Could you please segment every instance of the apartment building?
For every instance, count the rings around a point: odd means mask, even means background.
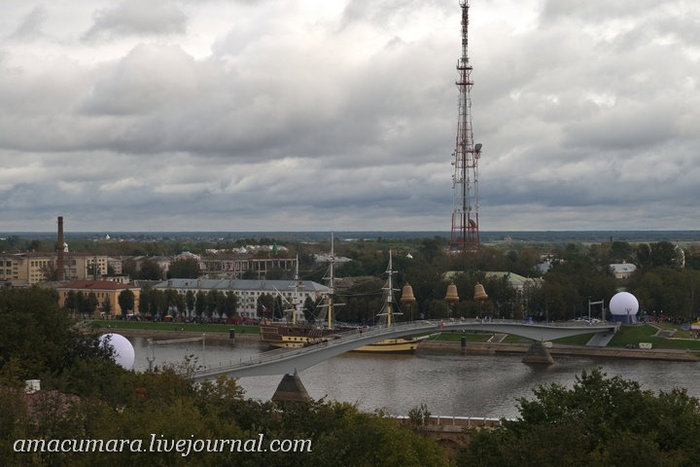
[[[11,254],[5,253],[0,253],[0,283],[8,284],[14,287],[25,287],[54,279],[57,262],[57,253],[28,252]],[[83,253],[66,253],[64,263],[64,279],[69,280],[83,280],[94,277],[94,265],[97,264],[97,274],[101,275],[107,273],[107,257]]]
[[[299,281],[297,288],[290,280],[229,280],[207,279],[172,279],[155,284],[154,288],[160,290],[174,289],[180,294],[186,294],[188,290],[196,293],[200,291],[207,292],[213,289],[227,293],[234,293],[238,299],[238,312],[241,317],[259,319],[257,312],[257,302],[259,297],[264,294],[275,296],[282,296],[287,302],[302,305],[308,296],[313,300],[328,294],[330,289],[324,285],[311,281]]]
[[[265,277],[269,271],[276,269],[287,271],[294,271],[297,266],[297,259],[276,257],[270,258],[258,258],[243,254],[233,254],[227,256],[221,255],[214,257],[201,258],[200,262],[204,267],[204,273],[210,277],[224,277],[238,279],[247,273],[252,273],[256,278],[261,279]]]

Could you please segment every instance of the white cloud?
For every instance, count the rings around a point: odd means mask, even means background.
[[[49,229],[56,215],[75,218],[76,229],[187,230],[311,230],[315,229],[448,230],[452,206],[451,177],[457,115],[456,60],[460,52],[460,11],[457,2],[396,0],[331,2],[295,1],[137,1],[75,0],[63,10],[52,5],[29,8],[18,0],[9,2],[0,25],[0,220],[7,230]],[[495,0],[471,4],[469,47],[473,70],[472,108],[475,139],[485,145],[480,165],[480,219],[482,230],[555,229],[700,228],[693,201],[700,193],[697,183],[700,52],[697,7],[679,0],[650,8],[651,2],[619,2],[605,9],[591,7],[587,2]]]

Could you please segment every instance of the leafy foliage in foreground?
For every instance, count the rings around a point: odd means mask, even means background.
[[[474,432],[471,444],[460,454],[459,465],[508,466],[539,465],[582,465],[695,466],[700,455],[700,402],[680,389],[657,394],[641,388],[637,382],[625,380],[618,377],[608,378],[599,369],[588,373],[584,371],[570,390],[556,383],[534,390],[535,400],[519,399],[520,417],[514,421],[504,421],[503,426],[491,431]]]

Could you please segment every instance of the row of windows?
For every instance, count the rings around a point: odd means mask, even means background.
[[[230,291],[238,296],[244,295],[253,296],[258,296],[262,293],[270,293],[272,292],[249,291]],[[295,294],[294,292],[276,292],[285,297],[291,297],[296,296],[298,297],[306,295],[302,294],[298,294],[300,293]],[[177,290],[178,294],[185,294],[188,292],[185,290],[180,290]],[[196,293],[196,291],[192,290],[193,293]],[[228,292],[223,291],[227,294]],[[201,290],[204,292],[206,290]]]

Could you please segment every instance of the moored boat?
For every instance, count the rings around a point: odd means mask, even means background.
[[[412,337],[414,336],[404,336],[402,337],[385,339],[366,345],[357,348],[352,351],[356,352],[383,353],[411,353],[415,352],[420,342],[429,336]],[[390,249],[389,260],[389,264],[386,273],[388,276],[386,285],[384,288],[384,303],[381,311],[378,315],[380,322],[379,326],[391,327],[395,321],[394,317],[403,313],[396,313],[395,308],[394,293],[392,276],[397,272],[393,270],[392,261],[392,253]]]
[[[334,255],[333,240],[331,240],[331,248],[329,272],[328,278],[330,290],[323,307],[326,311],[326,316],[321,321],[322,325],[297,322],[297,304],[291,304],[289,311],[291,318],[291,322],[260,322],[260,340],[275,348],[299,348],[320,343],[340,337],[343,333],[360,329],[356,326],[340,325],[334,322],[333,313],[334,307],[339,305],[333,303],[334,279]],[[427,336],[416,337],[405,336],[403,337],[385,339],[353,349],[357,352],[386,353],[414,353],[420,341],[424,340]],[[395,303],[393,295],[393,282],[392,256],[390,251],[389,265],[386,272],[388,276],[383,307],[378,316],[380,320],[379,326],[392,326],[398,313],[394,310]],[[295,280],[298,285],[298,271]]]

